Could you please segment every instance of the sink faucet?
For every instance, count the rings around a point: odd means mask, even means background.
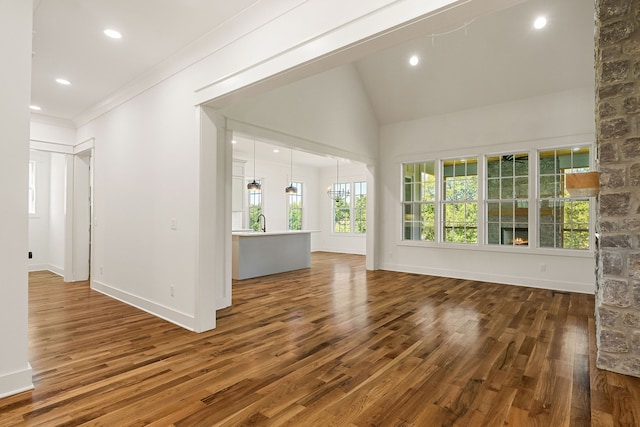
[[[259,216],[258,214],[258,223],[260,226],[260,220],[262,217],[262,225],[261,230],[262,232],[266,232],[266,218],[264,214],[260,214]]]

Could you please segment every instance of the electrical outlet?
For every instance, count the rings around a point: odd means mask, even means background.
[[[100,275],[103,275],[103,266],[100,266],[99,269]]]
[[[173,297],[174,297],[174,285],[170,285],[170,296]]]
[[[546,264],[542,263],[541,265],[540,263],[540,271],[542,272],[546,272]]]

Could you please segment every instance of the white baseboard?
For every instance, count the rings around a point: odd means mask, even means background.
[[[154,302],[115,288],[99,281],[95,280],[91,280],[91,288],[99,292],[158,317],[175,324],[186,329],[193,331],[195,330],[195,321],[194,316],[184,313],[178,311]]]
[[[54,265],[50,264],[32,264],[28,265],[28,272],[45,271],[49,271],[62,277],[64,277],[64,269]]]
[[[348,250],[344,248],[317,248],[312,251],[313,252],[322,252],[337,253],[341,253],[359,255],[366,255],[366,249],[365,251],[355,250]]]
[[[28,267],[28,271],[31,272],[41,271],[45,271],[49,270],[49,265],[47,264],[29,264]]]
[[[2,398],[30,390],[34,388],[32,381],[32,367],[28,363],[26,368],[20,371],[0,375],[0,398]]]
[[[593,284],[587,284],[580,282],[561,281],[527,277],[492,274],[455,270],[438,269],[407,265],[388,263],[383,263],[381,269],[385,270],[408,273],[429,275],[467,280],[473,280],[517,286],[523,286],[551,290],[591,294],[595,294],[595,278]]]
[[[64,277],[65,273],[63,268],[50,264],[48,270],[62,277]]]

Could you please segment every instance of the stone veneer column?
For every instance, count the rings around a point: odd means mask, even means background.
[[[596,130],[600,161],[600,179],[601,189],[597,211],[597,230],[600,234],[599,244],[596,249],[597,269],[596,318],[598,351],[597,367],[616,372],[640,377],[640,0],[596,0],[595,66],[596,70]]]

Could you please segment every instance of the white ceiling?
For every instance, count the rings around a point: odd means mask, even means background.
[[[291,161],[295,167],[307,166],[319,168],[336,166],[336,159],[329,157],[305,152],[298,150],[294,150],[291,158],[291,149],[280,145],[276,142],[257,139],[244,135],[235,133],[234,136],[233,155],[234,159],[247,160],[252,160],[254,156],[254,142],[255,144],[255,158],[264,161],[283,164],[289,168]],[[342,163],[348,160],[341,160]]]
[[[72,119],[109,96],[243,10],[260,1],[258,0],[37,0],[34,3],[33,42],[32,103],[42,107],[41,114],[68,119]],[[112,28],[121,32],[124,37],[119,40],[111,39],[102,34],[105,28]],[[72,82],[72,86],[62,86],[54,81],[60,76]]]
[[[460,29],[444,35],[427,35],[357,61],[355,65],[380,123],[385,124],[565,90],[594,85],[593,58],[594,6],[591,0],[529,0],[510,8],[460,25]],[[72,119],[107,98],[132,81],[153,69],[241,11],[261,1],[255,0],[35,0],[34,23],[32,103],[42,106],[41,114],[67,119]],[[532,28],[533,19],[541,14],[548,18],[548,26],[539,32]],[[122,31],[123,40],[111,40],[102,32],[107,26]],[[422,60],[417,67],[409,67],[407,61],[411,54],[419,54]],[[61,86],[54,81],[59,76],[72,81],[72,86]],[[324,166],[335,161],[323,157],[318,163]],[[238,154],[246,150],[247,143],[235,147]],[[301,152],[300,163],[313,161]]]
[[[594,85],[594,2],[587,0],[529,0],[513,7],[475,20],[467,25],[462,23],[457,31],[434,37],[427,35],[360,60],[356,65],[379,121],[385,124],[527,98],[533,96]],[[548,23],[543,30],[534,30],[533,21],[540,15],[547,17]],[[417,53],[422,60],[416,68],[408,66],[408,58]]]

